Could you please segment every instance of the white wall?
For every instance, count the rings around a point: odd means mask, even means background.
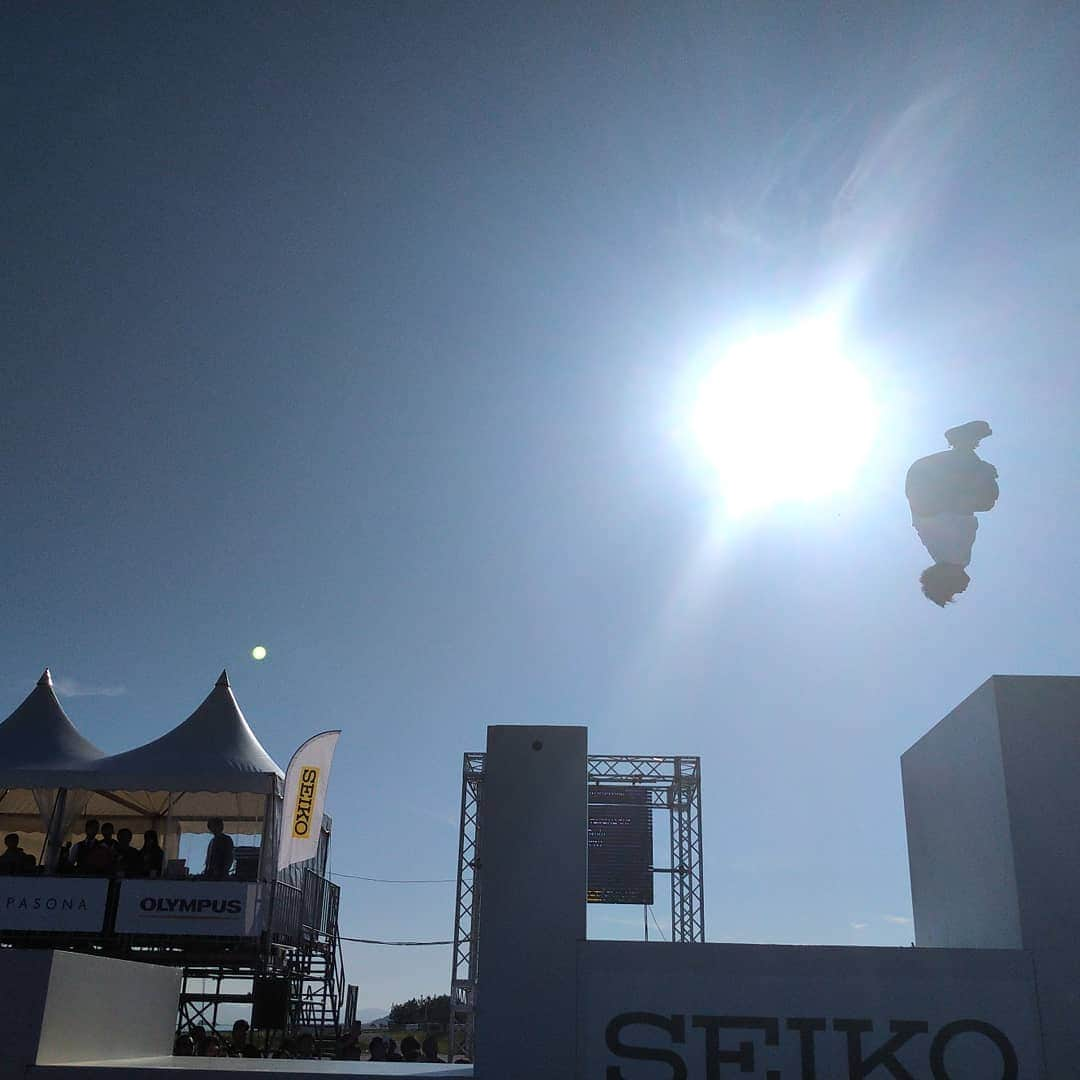
[[[904,754],[901,761],[916,942],[919,946],[965,948],[1021,948],[1022,939],[1015,869],[993,680],[988,680]]]
[[[171,1054],[178,1007],[180,976],[179,969],[75,953],[47,950],[4,950],[0,952],[0,998],[5,1004],[5,1034],[0,1075],[22,1076],[28,1066]]]
[[[588,942],[578,948],[579,1077],[613,1080],[680,1080],[741,1075],[776,1080],[858,1080],[863,1076],[904,1076],[924,1080],[1038,1080],[1044,1075],[1031,959],[1023,952],[749,945]],[[1062,1080],[1073,1072],[1050,1074]]]
[[[917,943],[932,946],[1024,947],[1035,966],[1048,1074],[1056,1079],[1080,1073],[1080,916],[1080,677],[994,676],[902,756],[902,764]]]
[[[1080,677],[994,677],[1019,902],[1023,945],[1032,954],[1036,967],[1048,1073],[1054,1078],[1080,1075],[1080,897]]]
[[[1080,677],[995,676],[992,681],[995,692],[1009,814],[1009,831],[1014,852],[1023,944],[1025,948],[1076,948],[1080,937],[1080,710]]]

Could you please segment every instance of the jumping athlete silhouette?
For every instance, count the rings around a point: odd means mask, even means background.
[[[942,608],[967,588],[970,579],[965,570],[970,561],[978,524],[974,513],[989,511],[994,507],[999,494],[997,469],[974,453],[979,442],[992,434],[989,423],[980,419],[950,429],[944,433],[951,449],[919,459],[909,469],[906,480],[906,493],[911,509],[913,525],[934,562],[920,577],[923,595]]]

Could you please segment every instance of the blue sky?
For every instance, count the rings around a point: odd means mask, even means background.
[[[708,936],[710,940],[906,944],[912,937],[898,754],[991,673],[1075,673],[1077,327],[1078,18],[1070,9],[1011,5],[477,5],[307,4],[8,5],[2,15],[8,152],[2,181],[4,362],[0,365],[0,712],[14,708],[49,664],[74,722],[107,751],[159,736],[201,702],[224,666],[254,731],[280,763],[313,731],[343,727],[331,792],[335,871],[378,878],[451,878],[455,870],[461,752],[483,747],[487,723],[587,723],[594,751],[703,756]],[[796,322],[824,306],[842,305],[849,351],[871,383],[881,412],[874,447],[850,491],[731,521],[682,435],[692,387],[717,341]],[[995,426],[984,455],[1001,470],[1002,501],[981,527],[968,594],[944,612],[921,598],[915,579],[927,560],[910,527],[902,481],[911,459],[942,448],[944,428],[979,416]],[[453,888],[344,882],[343,932],[380,939],[449,937]],[[364,1008],[447,987],[450,950],[349,947],[346,958]],[[639,910],[592,912],[596,936],[639,935]]]

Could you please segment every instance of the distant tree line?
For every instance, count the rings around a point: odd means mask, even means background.
[[[427,1023],[448,1026],[450,1017],[450,995],[439,995],[437,996],[423,996],[392,1005],[389,1014],[390,1024],[395,1027],[410,1024],[422,1024]]]

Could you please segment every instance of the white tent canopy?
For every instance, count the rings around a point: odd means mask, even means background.
[[[232,693],[227,674],[223,671],[214,688],[202,703],[185,721],[161,737],[130,751],[98,759],[81,772],[79,785],[95,789],[188,792],[255,793],[264,795],[275,791],[284,774],[255,737]]]
[[[34,689],[16,710],[0,724],[0,787],[28,786],[25,781],[29,772],[62,772],[83,769],[104,757],[104,753],[79,733],[65,713],[54,692],[50,671],[46,668]]]
[[[61,777],[74,771],[87,769],[105,754],[79,733],[65,713],[54,692],[50,671],[46,669],[29,695],[0,725],[0,829],[19,832],[24,841],[35,847],[42,841],[52,812]]]
[[[222,817],[229,832],[265,833],[267,811],[275,796],[280,796],[284,774],[254,735],[236,701],[225,671],[201,705],[182,723],[159,738],[134,749],[107,757],[78,733],[60,706],[47,671],[33,692],[0,727],[0,818],[12,829],[41,832],[50,815],[57,791],[66,792],[51,831],[56,843],[80,835],[76,819],[93,817],[138,830],[160,827],[167,818],[174,848],[180,832],[203,832],[208,817]]]
[[[168,818],[175,832],[203,832],[208,817],[222,817],[229,832],[262,832],[268,797],[280,794],[284,774],[258,741],[237,704],[224,670],[210,694],[187,719],[163,736],[132,750],[100,759],[65,778],[65,787],[89,792],[84,815],[124,822],[134,830],[159,826],[161,819]]]

